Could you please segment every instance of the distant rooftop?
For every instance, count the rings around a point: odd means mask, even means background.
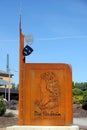
[[[4,76],[7,77],[9,76],[9,73],[4,71],[0,70],[0,76]],[[13,75],[14,74],[10,74],[11,78]]]

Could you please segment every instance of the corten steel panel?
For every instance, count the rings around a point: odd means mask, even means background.
[[[22,88],[20,88],[21,91],[19,92],[20,96],[18,97],[22,98],[18,100],[20,100],[19,109],[19,125],[45,125],[49,126],[70,125],[72,122],[72,74],[70,66],[67,64],[38,64],[40,63],[34,64],[24,64],[23,75]]]

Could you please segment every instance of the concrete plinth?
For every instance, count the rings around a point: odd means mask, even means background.
[[[77,126],[10,126],[12,127],[7,127],[6,130],[79,130],[79,127]]]

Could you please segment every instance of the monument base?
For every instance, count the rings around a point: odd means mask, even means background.
[[[12,127],[7,127],[6,130],[79,130],[79,126],[10,126]]]

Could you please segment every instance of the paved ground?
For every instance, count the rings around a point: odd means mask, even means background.
[[[73,123],[79,125],[86,126],[87,128],[87,118],[73,118]]]
[[[87,118],[73,118],[73,124],[75,125],[77,125],[81,128],[85,128],[83,129],[87,130]]]

